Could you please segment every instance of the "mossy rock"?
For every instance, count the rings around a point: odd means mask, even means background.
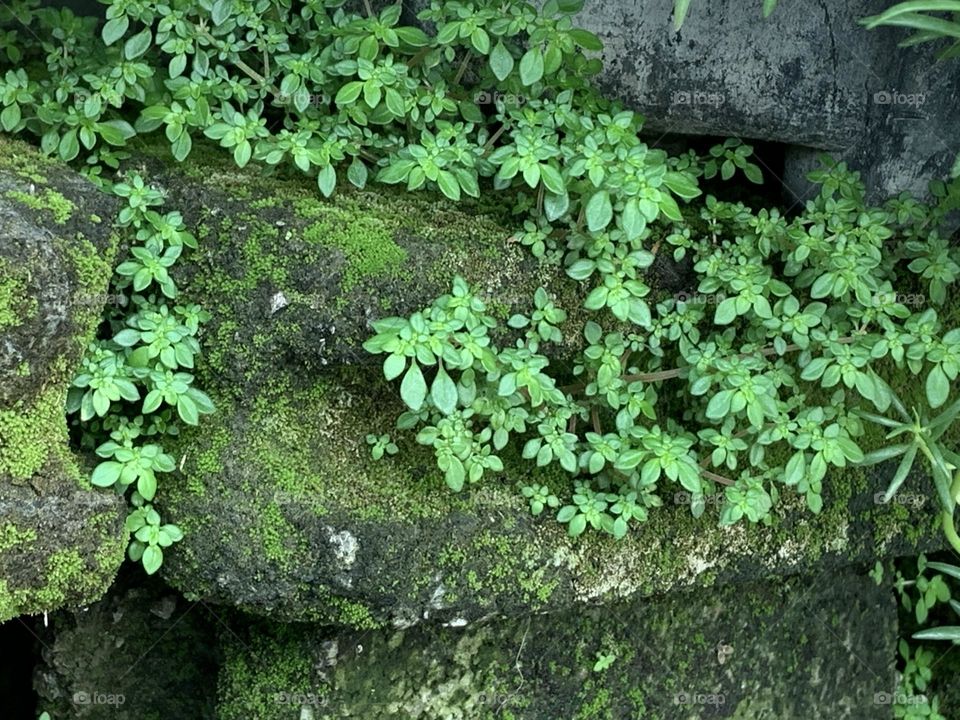
[[[212,611],[182,598],[154,578],[145,580],[141,572],[133,568],[121,575],[106,596],[81,612],[61,611],[50,617],[49,627],[34,627],[43,644],[42,661],[34,674],[34,688],[39,698],[38,709],[49,712],[52,718],[135,720],[214,720],[215,689],[212,679],[216,677],[219,651],[216,642],[217,618]]]
[[[824,717],[853,720],[893,717],[889,699],[896,687],[894,661],[897,635],[896,604],[890,585],[880,586],[853,571],[718,588],[713,591],[679,592],[651,600],[459,627],[423,626],[407,630],[349,631],[261,622],[221,632],[225,660],[220,672],[218,717],[222,720],[333,720],[337,718],[416,720],[697,720],[709,717],[748,720]]]
[[[875,497],[889,478],[886,467],[870,475],[853,468],[827,477],[824,509],[816,516],[806,509],[802,498],[785,489],[773,525],[719,527],[715,510],[693,519],[687,507],[671,501],[676,487],[661,490],[667,503],[621,541],[594,532],[574,540],[551,517],[532,518],[514,482],[541,482],[568,493],[570,478],[561,472],[543,472],[509,455],[504,474],[455,495],[447,489],[430,453],[404,435],[398,455],[377,462],[370,459],[365,433],[388,432],[400,409],[393,390],[376,379],[377,370],[343,368],[318,378],[276,369],[271,382],[240,402],[208,383],[219,411],[182,435],[175,451],[183,471],[166,486],[162,511],[187,534],[168,555],[163,568],[170,583],[190,596],[288,620],[311,620],[367,627],[389,624],[405,627],[427,619],[442,622],[561,609],[584,603],[606,603],[685,587],[737,583],[817,566],[836,567],[900,553],[907,555],[940,542],[935,513],[925,506],[876,504]]]
[[[64,407],[68,386],[99,321],[117,251],[117,239],[110,226],[117,202],[65,167],[46,158],[27,145],[0,136],[0,339],[0,619],[53,610],[64,604],[79,604],[95,600],[107,588],[124,555],[123,501],[109,494],[91,491],[69,449]]]
[[[536,260],[513,236],[521,224],[490,201],[455,203],[435,195],[382,186],[358,190],[341,177],[336,195],[327,201],[304,175],[280,172],[266,175],[254,168],[240,171],[222,151],[199,143],[185,164],[168,165],[164,148],[141,146],[139,158],[159,157],[141,163],[150,182],[166,190],[169,207],[179,210],[200,239],[199,247],[174,268],[174,276],[190,301],[201,303],[213,316],[206,329],[205,353],[218,378],[239,398],[267,381],[276,364],[290,364],[314,374],[332,365],[377,362],[360,347],[372,333],[370,321],[390,315],[409,315],[450,290],[454,274],[461,274],[491,301],[491,311],[504,321],[516,312],[532,312],[535,289],[544,285],[570,317],[559,353],[569,358],[582,343],[583,316],[581,288],[553,265]],[[500,339],[512,343],[511,335]]]
[[[878,506],[874,497],[888,482],[890,468],[836,470],[825,483],[825,507],[815,516],[789,487],[784,490],[772,525],[719,528],[714,510],[695,520],[686,507],[672,501],[679,486],[661,489],[666,505],[622,541],[594,533],[575,541],[552,518],[532,518],[515,485],[541,481],[568,498],[571,478],[560,470],[539,471],[508,453],[506,472],[458,495],[448,492],[431,454],[403,434],[399,456],[372,462],[364,436],[389,432],[403,408],[359,344],[370,334],[369,320],[418,308],[446,289],[453,273],[463,272],[505,317],[545,281],[578,322],[579,290],[505,239],[503,215],[481,205],[454,207],[431,196],[348,190],[326,201],[301,177],[256,175],[202,152],[196,160],[174,168],[159,159],[145,164],[152,180],[162,185],[201,237],[201,248],[177,275],[185,300],[200,303],[214,315],[204,332],[198,383],[213,396],[219,410],[182,434],[174,450],[181,472],[165,486],[160,502],[166,518],[182,527],[187,538],[167,553],[163,573],[187,595],[287,620],[308,620],[369,627],[561,610],[579,603],[607,603],[688,586],[747,581],[824,564],[839,566],[896,553],[912,553],[940,542],[933,509],[911,505]],[[561,361],[576,344],[576,331],[555,352]]]

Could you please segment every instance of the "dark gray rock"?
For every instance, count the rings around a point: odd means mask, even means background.
[[[34,669],[34,687],[40,699],[39,706],[54,718],[129,720],[159,720],[166,719],[213,720],[218,654],[216,639],[219,616],[200,604],[188,602],[155,580],[146,582],[137,570],[130,577],[120,580],[103,599],[80,611],[63,611],[52,616],[49,629],[37,628],[42,640],[42,662]]]
[[[220,674],[218,717],[222,720],[331,720],[335,718],[419,720],[552,720],[556,718],[669,718],[673,720],[712,718],[827,718],[863,720],[892,717],[890,698],[896,687],[894,664],[897,630],[896,604],[891,590],[851,571],[666,596],[636,603],[461,627],[338,633],[321,627],[257,624],[222,634],[225,662]]]

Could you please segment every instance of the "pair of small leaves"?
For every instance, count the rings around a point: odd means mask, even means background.
[[[450,415],[455,411],[458,403],[458,394],[456,385],[443,366],[439,364],[437,372],[429,391],[431,401],[444,415]],[[414,360],[404,376],[400,387],[401,397],[410,409],[416,412],[421,410],[427,397],[427,384],[419,364]],[[398,376],[397,367],[398,361],[394,359],[399,357],[405,365],[405,360],[404,356],[390,355],[384,363],[384,372],[388,379]],[[391,364],[388,373],[387,363]]]

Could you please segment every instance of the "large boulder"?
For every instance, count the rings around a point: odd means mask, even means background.
[[[943,46],[896,47],[910,32],[900,28],[865,29],[858,20],[885,10],[891,3],[884,0],[804,3],[781,1],[768,19],[761,16],[761,0],[693,1],[681,30],[672,30],[674,0],[648,0],[644,2],[587,2],[574,22],[595,32],[605,43],[600,84],[609,96],[619,98],[646,116],[646,129],[653,141],[668,133],[741,137],[799,146],[788,154],[784,174],[787,202],[804,201],[810,194],[803,175],[824,149],[862,172],[872,198],[881,200],[905,190],[924,195],[929,180],[945,177],[959,149],[951,142],[960,105],[960,64],[955,60],[935,63],[935,51]]]
[[[539,471],[508,454],[504,476],[456,495],[446,488],[431,454],[404,435],[399,456],[372,461],[365,434],[390,432],[401,409],[395,392],[359,349],[371,319],[425,305],[458,270],[479,285],[504,318],[544,280],[572,313],[578,308],[578,288],[551,268],[524,258],[524,250],[506,241],[509,232],[474,207],[456,208],[437,198],[353,191],[326,202],[300,182],[277,177],[268,182],[210,160],[173,171],[158,163],[152,179],[165,185],[203,238],[200,249],[178,275],[187,300],[200,303],[214,315],[205,332],[198,383],[213,396],[219,411],[182,434],[174,451],[180,472],[165,484],[161,500],[163,515],[183,529],[187,537],[166,555],[163,571],[169,582],[192,598],[234,606],[278,619],[368,626],[409,626],[427,619],[450,623],[618,600],[684,587],[786,574],[825,563],[843,565],[893,553],[909,553],[938,536],[930,507],[876,505],[875,496],[889,476],[887,467],[873,474],[851,467],[830,477],[824,511],[815,517],[803,508],[803,500],[786,490],[781,521],[768,526],[718,527],[715,511],[696,521],[671,488],[663,490],[667,506],[623,542],[595,534],[574,541],[552,518],[532,518],[515,484],[537,481],[568,495],[569,477],[557,470]],[[405,258],[395,264],[368,266],[386,254]]]
[[[674,593],[654,600],[456,628],[429,626],[404,630],[337,632],[328,628],[260,623],[221,632],[225,660],[220,673],[218,716],[221,720],[332,720],[336,718],[419,720],[540,720],[559,718],[668,718],[676,720],[711,718],[825,718],[867,720],[893,716],[890,699],[896,688],[894,665],[897,630],[896,604],[890,588],[847,571],[692,593]]]
[[[96,599],[106,589],[122,559],[125,543],[121,498],[92,490],[69,449],[64,407],[67,389],[85,348],[99,322],[117,249],[111,223],[117,203],[83,178],[23,144],[0,138],[0,355],[0,621],[17,615],[46,612],[65,604],[82,604]]]

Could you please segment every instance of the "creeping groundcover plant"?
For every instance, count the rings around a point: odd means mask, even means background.
[[[379,319],[365,347],[378,356],[407,407],[397,424],[430,449],[454,492],[501,472],[508,445],[536,466],[556,466],[562,481],[521,487],[533,514],[553,513],[575,536],[591,528],[621,537],[668,493],[687,492],[695,515],[717,498],[723,523],[767,521],[780,498],[793,493],[818,513],[831,468],[889,460],[899,463],[888,492],[895,493],[919,458],[935,484],[947,537],[960,550],[952,519],[960,490],[953,424],[960,408],[951,390],[960,369],[960,336],[953,290],[960,270],[956,251],[940,233],[946,213],[957,206],[958,185],[935,184],[929,205],[904,196],[870,208],[857,175],[829,158],[811,177],[821,191],[795,213],[725,201],[723,180],[763,181],[750,147],[732,138],[707,152],[672,156],[641,141],[642,117],[599,95],[590,80],[600,69],[598,38],[571,22],[582,0],[434,2],[412,19],[399,4],[217,0],[108,0],[105,22],[27,1],[0,7],[2,130],[32,135],[46,153],[83,165],[92,178],[105,178],[129,156],[128,146],[136,136],[163,136],[176,160],[188,158],[196,142],[216,143],[241,167],[253,164],[301,171],[327,197],[343,186],[379,182],[438,191],[452,200],[494,193],[517,217],[518,241],[584,287],[589,320],[575,343],[565,313],[544,288],[531,297],[528,314],[502,319],[468,281],[452,278],[452,291],[411,317]],[[179,219],[158,225],[132,203],[147,191],[135,187],[120,223],[137,229],[141,244],[117,271],[143,300],[134,302],[135,318],[114,318],[110,351],[132,370],[109,394],[190,424],[213,407],[188,383],[199,309],[163,310],[174,286],[165,270],[179,253]],[[137,485],[136,501],[148,502],[150,475],[126,470],[132,450],[107,444],[94,480],[101,485]],[[110,359],[101,348],[78,383],[70,405],[86,419],[105,414],[105,391],[86,397],[98,367]],[[146,509],[130,522],[159,548],[179,533]],[[382,428],[368,428],[372,454],[383,459],[400,451]],[[577,358],[552,363],[547,351],[561,341],[582,348]],[[172,460],[139,449],[138,466],[166,472]],[[175,333],[169,349],[155,345],[160,327]],[[135,544],[133,554],[158,565],[158,553]],[[923,390],[912,401],[893,392],[915,384]],[[159,421],[144,421],[144,437],[163,433]],[[126,438],[134,430],[125,423],[109,430]]]

